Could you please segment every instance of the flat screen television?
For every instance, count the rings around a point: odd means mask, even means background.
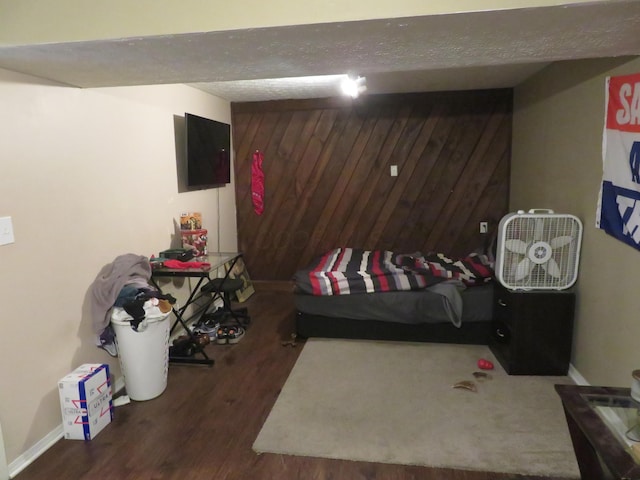
[[[187,170],[187,186],[201,189],[221,186],[230,183],[230,125],[185,112],[185,126]]]

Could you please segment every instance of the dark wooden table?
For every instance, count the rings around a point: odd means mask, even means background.
[[[599,407],[617,409],[631,409],[636,416],[640,404],[631,398],[629,388],[564,385],[556,385],[555,389],[561,398],[582,480],[601,480],[609,478],[622,479],[640,479],[640,464],[632,455],[629,447],[623,439],[625,431],[618,432],[613,429],[594,408]]]

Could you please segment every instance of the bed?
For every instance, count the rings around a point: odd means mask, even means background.
[[[373,251],[349,248],[339,248],[326,253],[294,274],[297,335],[304,337],[320,337],[481,344],[486,344],[490,335],[493,312],[493,275],[492,264],[486,255],[472,254],[456,261],[441,254],[423,255],[419,253],[401,254],[388,251]]]

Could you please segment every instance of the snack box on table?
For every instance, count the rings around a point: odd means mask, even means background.
[[[207,236],[208,231],[205,229],[198,229],[196,230],[182,230],[181,233],[183,247],[189,248],[193,250],[194,256],[198,257],[208,255],[207,244],[208,237]]]
[[[63,421],[64,437],[68,439],[76,439],[91,440],[107,425],[112,421],[113,413],[111,382],[109,374],[109,366],[105,364],[84,364],[61,379],[58,383]]]

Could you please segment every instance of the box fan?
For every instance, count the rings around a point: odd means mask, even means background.
[[[499,223],[496,256],[496,276],[499,282],[507,288],[514,290],[561,290],[570,288],[575,282],[577,278],[582,232],[582,222],[574,215],[556,214],[552,210],[540,209],[533,209],[526,212],[520,211],[506,215]]]

